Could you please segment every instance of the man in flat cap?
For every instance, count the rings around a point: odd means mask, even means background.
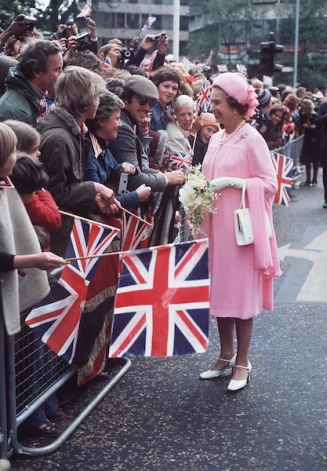
[[[158,92],[156,86],[147,78],[140,75],[133,75],[127,79],[123,87],[121,98],[125,104],[125,108],[121,111],[121,117],[122,125],[119,129],[117,138],[110,142],[110,150],[119,163],[128,162],[134,165],[136,169],[135,174],[129,176],[128,189],[130,191],[136,190],[140,185],[144,184],[150,187],[153,192],[163,192],[168,185],[181,185],[184,181],[184,173],[180,170],[164,173],[149,167],[149,162],[148,157],[142,146],[138,136],[138,123],[141,123],[149,113],[158,99]]]

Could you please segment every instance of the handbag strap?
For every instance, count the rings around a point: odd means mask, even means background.
[[[244,209],[246,208],[245,203],[245,199],[246,185],[244,184],[242,188],[242,192],[241,203],[239,209]]]

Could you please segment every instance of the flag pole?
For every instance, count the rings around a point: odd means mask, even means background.
[[[58,211],[63,215],[64,215],[79,219],[83,221],[97,225],[102,227],[120,231],[121,230],[117,228],[100,222],[86,218],[70,213],[60,210]],[[131,212],[122,207],[120,209],[144,223],[150,226],[152,226],[152,224],[143,219]]]
[[[69,258],[65,259],[66,262],[70,262],[74,261],[83,260],[89,259],[106,257],[116,255],[129,254],[127,253],[135,252],[135,250],[129,250],[127,251],[108,252],[106,253],[97,255],[93,255],[80,257]]]
[[[63,215],[70,216],[70,217],[79,219],[88,223],[94,224],[107,229],[115,230],[119,232],[120,232],[120,229],[97,221],[82,217],[71,213],[60,210],[59,209],[59,213],[60,213]]]
[[[150,223],[138,216],[133,213],[122,207],[120,209],[126,213],[134,217],[144,223],[150,226],[152,226],[152,224]]]

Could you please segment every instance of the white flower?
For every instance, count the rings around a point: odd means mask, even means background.
[[[207,213],[211,213],[215,211],[214,199],[217,197],[214,191],[210,186],[210,182],[206,180],[201,171],[201,166],[199,165],[192,169],[192,170],[187,176],[187,181],[183,187],[179,192],[179,199],[183,206],[185,211],[188,215],[189,226],[193,235],[197,235],[201,230],[201,225],[204,219],[204,215]]]

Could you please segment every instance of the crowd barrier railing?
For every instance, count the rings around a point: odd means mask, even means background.
[[[42,456],[56,451],[86,418],[116,384],[127,372],[131,366],[131,361],[126,358],[119,359],[119,371],[113,371],[112,375],[100,390],[91,400],[77,416],[63,431],[60,436],[50,443],[44,446],[27,446],[21,443],[18,433],[18,428],[57,391],[77,373],[77,368],[54,354],[29,327],[23,324],[20,332],[13,337],[6,334],[2,313],[0,311],[0,471],[7,471],[11,467],[7,460],[16,454],[24,454],[34,456]],[[117,365],[114,360],[108,360],[110,366],[111,361]]]
[[[293,159],[293,170],[292,174],[293,184],[293,188],[298,189],[301,183],[302,177],[304,171],[304,167],[300,165],[300,159],[304,138],[304,134],[298,137],[289,141],[283,146],[275,150],[279,153],[285,156]]]

